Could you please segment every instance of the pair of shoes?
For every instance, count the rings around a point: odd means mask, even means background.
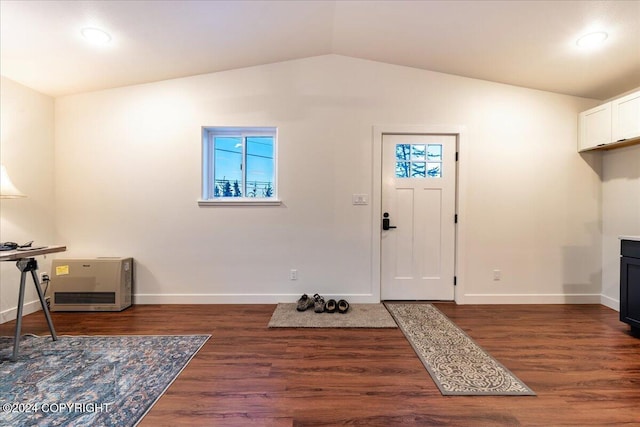
[[[348,312],[350,306],[348,302],[346,300],[342,299],[337,302],[333,299],[331,299],[326,302],[325,309],[325,311],[329,313],[333,313],[337,311],[342,314],[344,314]]]
[[[297,308],[296,306],[297,311],[304,311],[308,309],[309,307],[314,306],[314,300],[306,295],[308,294],[303,294],[297,302]]]
[[[325,301],[323,297],[318,294],[314,294],[314,311],[317,313],[322,313],[325,309]]]

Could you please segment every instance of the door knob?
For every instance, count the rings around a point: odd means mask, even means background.
[[[386,211],[383,215],[382,224],[382,229],[385,230],[393,229],[398,228],[395,226],[391,226],[390,223],[389,215]]]

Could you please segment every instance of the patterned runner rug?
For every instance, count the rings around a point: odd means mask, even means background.
[[[40,337],[29,335],[22,337],[19,356],[16,362],[9,361],[13,348],[13,337],[0,337],[0,425],[16,427],[22,426],[134,426],[140,421],[210,337],[206,335],[186,336],[59,336],[57,341],[52,341],[50,336]]]
[[[533,391],[501,364],[488,354],[467,335],[434,306],[430,304],[403,303],[386,303],[385,305],[396,321],[443,395],[536,395]]]

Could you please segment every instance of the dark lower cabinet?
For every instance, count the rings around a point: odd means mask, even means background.
[[[620,320],[630,325],[631,329],[634,333],[640,333],[640,241],[628,240],[622,240],[621,243],[620,300]]]

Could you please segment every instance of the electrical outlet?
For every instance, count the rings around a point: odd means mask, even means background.
[[[292,269],[290,270],[290,274],[289,276],[290,280],[298,280],[298,270],[296,269]]]
[[[493,280],[496,281],[500,281],[501,279],[501,270],[497,269],[493,270]]]
[[[47,272],[41,272],[39,278],[41,283],[50,280],[50,278]]]

